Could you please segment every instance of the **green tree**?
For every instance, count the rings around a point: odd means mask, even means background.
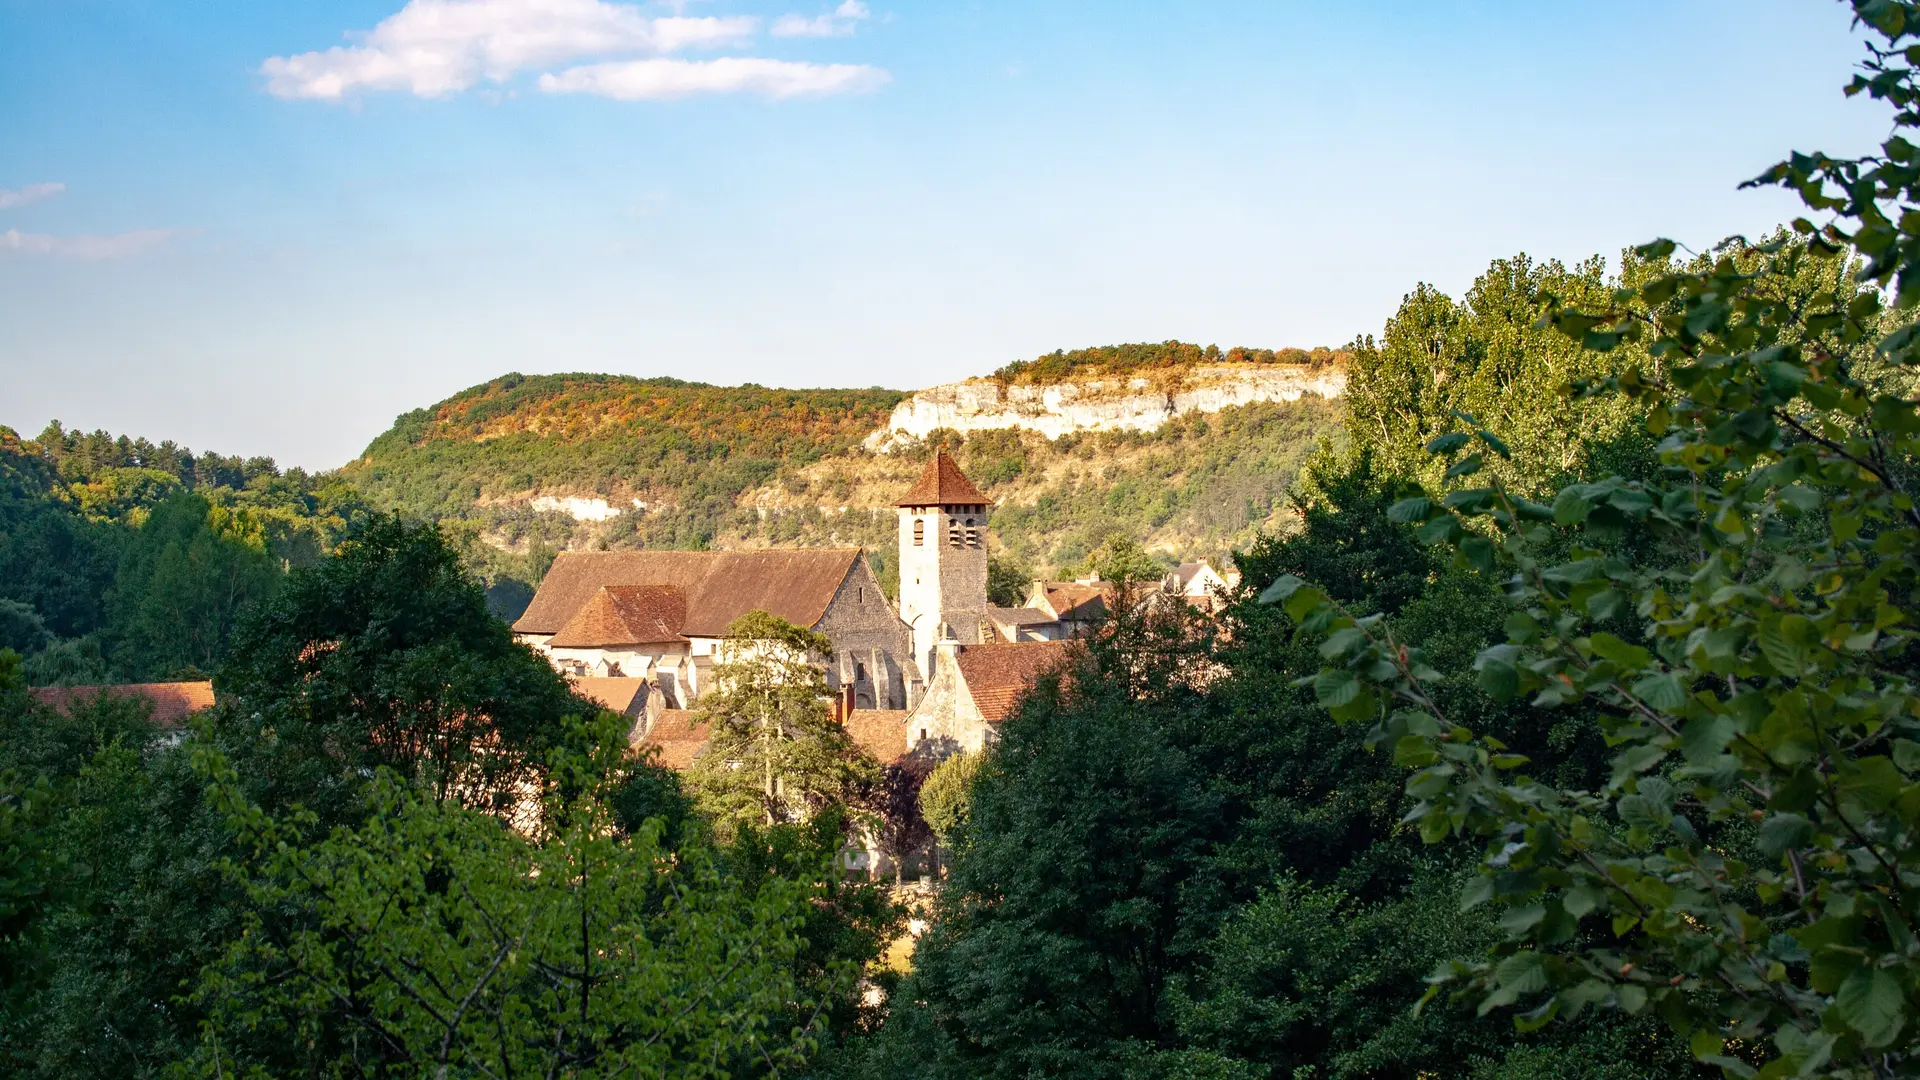
[[[615,830],[607,801],[624,780],[625,733],[610,716],[592,732],[593,753],[582,760],[564,752],[539,841],[382,770],[362,825],[322,835],[310,814],[277,821],[249,803],[236,773],[217,753],[198,752],[236,834],[256,853],[246,884],[253,902],[246,931],[206,974],[196,996],[211,1009],[195,1070],[243,1074],[250,1068],[333,1075],[524,1075],[721,1077],[790,1071],[812,1052],[827,1004],[820,993],[851,988],[858,967],[835,960],[824,981],[802,986],[795,963],[815,889],[804,881],[769,875],[746,887],[723,871],[710,848],[685,838],[668,856],[660,818],[629,831]]]
[[[178,677],[182,672],[210,670],[224,657],[245,610],[269,598],[281,580],[280,569],[268,553],[265,530],[247,515],[211,505],[197,494],[178,494],[158,504],[123,545],[110,610],[111,657],[116,668],[138,679],[152,680]]]
[[[940,762],[924,780],[918,798],[924,820],[942,845],[951,848],[958,843],[969,816],[970,789],[985,759],[984,753],[957,753]]]
[[[1861,0],[1854,9],[1872,38],[1866,70],[1849,89],[1894,103],[1896,128],[1878,156],[1853,161],[1798,154],[1757,181],[1793,187],[1828,222],[1796,221],[1802,241],[1733,246],[1598,305],[1554,307],[1550,325],[1599,355],[1642,348],[1658,365],[1633,365],[1594,386],[1644,408],[1663,468],[1655,477],[1562,485],[1548,504],[1531,502],[1496,475],[1486,486],[1406,499],[1392,513],[1464,563],[1510,576],[1507,640],[1479,655],[1480,681],[1493,696],[1594,713],[1615,752],[1607,781],[1590,789],[1542,782],[1526,758],[1433,700],[1431,668],[1378,617],[1358,615],[1313,586],[1285,577],[1270,591],[1330,661],[1312,686],[1336,718],[1377,721],[1370,736],[1410,767],[1411,820],[1434,842],[1456,833],[1487,838],[1486,857],[1463,902],[1498,902],[1506,940],[1489,957],[1438,972],[1491,1008],[1519,1006],[1522,1027],[1597,1008],[1663,1016],[1700,1058],[1735,1076],[1904,1076],[1916,1047],[1915,870],[1920,867],[1920,703],[1911,680],[1912,605],[1920,583],[1920,522],[1911,495],[1920,413],[1856,362],[1872,349],[1899,365],[1920,359],[1911,313],[1920,300],[1920,163],[1906,138],[1920,81],[1907,56],[1920,22],[1920,5]],[[1457,478],[1508,452],[1505,442],[1464,416],[1465,427],[1428,443]],[[1666,537],[1675,560],[1628,557],[1617,541],[1631,527]],[[1885,336],[1887,296],[1907,324]],[[1864,263],[1851,281],[1841,272],[1850,253]],[[1661,241],[1643,251],[1657,261],[1674,249]],[[1809,295],[1806,280],[1836,283]]]
[[[861,787],[877,781],[877,767],[860,753],[840,726],[831,721],[823,660],[832,656],[832,645],[824,635],[796,626],[761,610],[742,615],[727,628],[724,653],[713,669],[713,688],[704,690],[694,709],[700,721],[710,726],[709,743],[689,774],[697,804],[727,836],[742,823],[771,824],[800,821],[828,805],[845,805]]]
[[[410,527],[393,518],[375,518],[321,564],[293,571],[276,597],[247,618],[214,685],[234,707],[223,714],[236,762],[253,798],[276,813],[297,802],[335,823],[364,813],[361,789],[372,771],[383,766],[426,785],[433,797],[506,813],[525,805],[525,792],[538,789],[547,755],[561,740],[566,716],[592,716],[596,708],[571,694],[564,680],[488,613],[483,593],[433,526]]]
[[[993,554],[988,557],[988,598],[990,603],[1004,607],[1017,607],[1023,605],[1034,577],[1030,567],[1009,555]]]

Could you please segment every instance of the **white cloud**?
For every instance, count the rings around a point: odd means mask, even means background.
[[[501,83],[527,68],[599,56],[667,53],[690,47],[728,45],[751,39],[759,23],[753,16],[648,18],[635,5],[592,0],[411,0],[401,10],[367,31],[348,35],[356,44],[266,60],[260,67],[270,93],[283,98],[337,100],[357,91],[406,91],[422,97],[440,97],[464,90],[483,79]]]
[[[65,191],[65,184],[57,182],[31,184],[17,189],[8,189],[0,188],[0,209],[8,209],[26,205],[59,195]]]
[[[740,57],[726,57],[702,62],[662,59],[611,62],[575,67],[556,74],[541,75],[538,85],[543,92],[592,94],[625,101],[673,99],[699,94],[746,92],[775,99],[863,92],[878,88],[892,78],[885,70],[865,65],[823,64]]]
[[[12,253],[94,260],[121,258],[139,254],[157,247],[175,235],[175,229],[145,229],[110,235],[82,235],[62,236],[28,233],[10,230],[0,234],[0,255]]]
[[[845,0],[834,12],[809,18],[796,14],[783,15],[771,25],[770,34],[781,37],[831,37],[852,35],[857,22],[868,17],[870,13],[867,5],[859,0]]]

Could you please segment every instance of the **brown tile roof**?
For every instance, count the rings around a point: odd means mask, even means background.
[[[161,727],[174,727],[191,714],[212,707],[214,703],[213,687],[211,681],[188,681],[98,686],[45,687],[32,689],[32,694],[40,703],[63,712],[69,712],[76,705],[92,701],[104,694],[115,697],[140,697],[151,703],[151,719]]]
[[[580,648],[684,642],[681,632],[687,617],[687,595],[679,587],[670,585],[613,585],[600,588],[548,642],[549,647]]]
[[[844,727],[852,741],[864,752],[882,764],[894,762],[907,753],[906,719],[909,714],[904,710],[854,710],[848,716]]]
[[[958,658],[959,673],[982,716],[990,723],[999,723],[1011,714],[1021,695],[1044,673],[1064,663],[1067,646],[1066,642],[1021,642],[962,646]]]
[[[914,485],[895,505],[903,507],[944,505],[986,505],[991,501],[969,480],[946,452],[940,451],[928,465]]]
[[[559,554],[514,630],[521,633],[557,634],[601,589],[610,586],[676,586],[685,594],[686,615],[679,632],[690,637],[720,637],[734,619],[758,608],[806,628],[816,624],[861,553],[858,548],[797,550],[791,549],[730,552],[659,551],[567,552]]]
[[[676,771],[686,771],[708,744],[710,726],[695,721],[693,712],[689,710],[662,710],[640,742],[641,746],[655,746],[661,764]]]
[[[1106,581],[1091,585],[1072,582],[1049,582],[1044,585],[1047,601],[1059,615],[1060,619],[1089,620],[1098,618],[1106,614],[1108,598],[1118,593],[1116,587]]]
[[[574,677],[569,679],[569,684],[575,693],[592,701],[604,708],[623,715],[631,715],[636,708],[644,706],[649,685],[648,680],[640,678],[604,677]]]
[[[1007,607],[989,606],[986,610],[990,620],[999,624],[1013,626],[1045,625],[1055,622],[1055,618],[1043,610],[1029,607]]]

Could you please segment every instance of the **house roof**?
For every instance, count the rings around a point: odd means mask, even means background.
[[[558,634],[601,589],[611,586],[677,586],[685,598],[685,617],[679,633],[688,637],[721,637],[732,620],[757,608],[805,628],[816,625],[861,553],[858,548],[800,550],[792,549],[727,552],[658,551],[568,552],[559,554],[514,630],[525,634]]]
[[[1001,607],[991,606],[986,609],[989,619],[997,624],[1011,626],[1047,625],[1057,621],[1055,617],[1041,609],[1029,607]]]
[[[946,451],[939,451],[928,465],[915,483],[896,505],[902,507],[942,505],[985,505],[991,502],[964,474]]]
[[[640,746],[651,746],[657,749],[659,763],[676,771],[686,771],[708,744],[710,725],[697,723],[691,710],[662,710],[640,741]]]
[[[1043,584],[1046,601],[1061,619],[1089,620],[1101,617],[1107,611],[1107,599],[1118,591],[1111,583],[1084,584],[1075,582],[1048,582]]]
[[[903,710],[854,710],[847,715],[844,727],[852,741],[863,751],[882,764],[894,762],[907,753],[907,736],[906,719],[909,714]]]
[[[1189,583],[1204,570],[1211,570],[1210,565],[1204,561],[1190,561],[1179,564],[1170,575],[1182,588]]]
[[[33,696],[42,704],[62,712],[69,712],[77,705],[89,703],[104,695],[119,698],[136,697],[144,699],[151,704],[151,719],[161,727],[174,727],[191,714],[212,707],[215,701],[211,681],[187,681],[96,686],[44,687],[32,689]]]
[[[687,617],[687,596],[680,587],[673,585],[611,585],[600,588],[547,643],[552,648],[589,648],[609,646],[681,642],[686,639],[681,632]]]
[[[959,673],[983,718],[990,723],[999,723],[1011,714],[1020,697],[1043,674],[1064,663],[1067,646],[1066,642],[1021,642],[962,646],[957,659]]]
[[[570,686],[576,694],[594,702],[604,708],[626,716],[635,708],[636,700],[643,705],[650,685],[647,679],[639,678],[612,677],[575,677],[569,679]]]

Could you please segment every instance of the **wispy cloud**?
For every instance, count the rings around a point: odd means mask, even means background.
[[[57,196],[66,190],[66,184],[57,182],[31,184],[17,189],[0,188],[0,209],[9,209],[27,205]]]
[[[541,76],[538,85],[543,92],[591,94],[624,101],[665,100],[701,94],[750,93],[776,99],[873,91],[892,79],[885,70],[865,65],[823,64],[744,57],[727,57],[704,61],[657,59],[591,64]]]
[[[867,5],[859,0],[845,0],[832,13],[809,17],[793,14],[783,15],[771,25],[770,34],[781,37],[834,37],[852,35],[858,21],[866,19],[870,13]]]
[[[102,260],[128,257],[154,249],[176,235],[176,229],[145,229],[110,235],[74,235],[64,236],[30,233],[9,230],[0,234],[0,255],[13,254],[58,257],[86,260]]]
[[[756,17],[648,17],[635,5],[592,0],[413,0],[369,31],[348,34],[356,44],[268,59],[260,66],[270,93],[288,99],[339,100],[358,91],[404,91],[423,97],[443,97],[466,89],[482,79],[503,83],[522,70],[600,56],[659,55],[687,48],[729,45],[751,40],[759,25]]]

